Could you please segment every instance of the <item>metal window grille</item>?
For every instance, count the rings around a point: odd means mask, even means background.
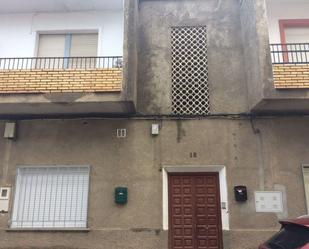
[[[209,98],[208,73],[207,44],[207,32],[206,27],[173,27],[171,36],[172,48],[172,110],[173,114],[184,115],[201,115],[210,113]]]
[[[87,227],[88,185],[89,187],[89,167],[22,167],[18,169],[16,181],[16,187],[11,225],[12,228],[83,228]]]

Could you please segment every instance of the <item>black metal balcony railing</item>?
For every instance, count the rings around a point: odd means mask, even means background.
[[[309,63],[309,43],[292,43],[288,44],[270,44],[272,64],[305,64]]]
[[[121,56],[116,56],[112,57],[40,57],[18,58],[0,58],[0,70],[20,70],[43,69],[49,69],[53,70],[62,69],[93,69],[102,68],[100,69],[109,68],[121,68],[123,64],[123,60]]]

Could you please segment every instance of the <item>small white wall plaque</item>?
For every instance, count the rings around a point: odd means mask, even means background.
[[[127,130],[125,129],[117,129],[117,138],[126,138],[127,134]]]
[[[256,212],[269,213],[279,213],[283,212],[283,199],[282,192],[280,191],[256,191],[255,194],[255,200]]]
[[[154,135],[159,135],[159,124],[152,124],[151,130],[151,134]]]
[[[9,208],[9,200],[11,188],[9,187],[0,187],[0,213],[4,213],[8,212]]]

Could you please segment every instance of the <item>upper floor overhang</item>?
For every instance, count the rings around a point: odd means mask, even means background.
[[[249,9],[243,8],[242,13],[242,27],[245,40],[245,58],[247,62],[247,73],[248,89],[251,111],[259,113],[309,113],[309,5],[307,0],[258,0],[256,1],[242,1],[243,5],[249,6]],[[248,10],[252,15],[248,15]]]
[[[36,58],[0,58],[0,115],[29,115],[84,114],[122,114],[134,112],[134,106],[133,102],[127,99],[125,83],[123,80],[123,62],[122,57],[47,57],[38,57]]]
[[[7,38],[0,41],[0,115],[70,115],[125,114],[135,112],[136,76],[136,63],[135,59],[136,47],[129,38],[135,35],[135,21],[134,15],[135,6],[133,1],[113,0],[92,0],[88,1],[70,0],[29,0],[26,5],[19,0],[0,3],[0,32]]]

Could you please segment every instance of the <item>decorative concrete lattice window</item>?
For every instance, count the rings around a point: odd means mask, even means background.
[[[204,115],[210,113],[209,98],[208,73],[207,44],[207,34],[206,27],[202,26],[196,27],[173,27],[171,36],[172,50],[172,110],[173,114],[182,115]]]

